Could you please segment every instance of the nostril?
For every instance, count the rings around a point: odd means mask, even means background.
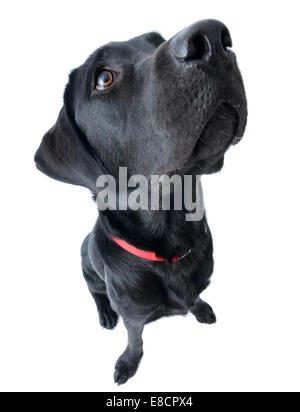
[[[202,60],[205,56],[207,52],[207,45],[205,39],[202,35],[203,34],[195,33],[187,38],[183,40],[179,38],[175,44],[174,50],[173,52],[176,57],[181,60]]]
[[[204,38],[201,34],[197,34],[193,37],[192,41],[194,52],[192,56],[190,57],[193,59],[202,60],[204,57],[206,53],[206,43]]]
[[[232,40],[229,32],[227,28],[223,28],[221,32],[221,40],[223,48],[226,51],[228,51],[229,48],[232,48]]]

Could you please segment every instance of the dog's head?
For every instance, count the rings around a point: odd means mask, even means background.
[[[221,23],[214,20],[196,22],[166,42],[158,33],[149,33],[122,43],[112,43],[100,48],[90,56],[84,64],[72,72],[64,95],[64,106],[54,127],[45,135],[35,158],[38,168],[51,177],[69,183],[85,186],[96,192],[96,180],[103,173],[116,175],[120,166],[128,167],[128,174],[141,174],[148,176],[152,174],[188,173],[207,174],[215,172],[222,168],[226,150],[241,139],[245,130],[247,117],[247,104],[242,80],[233,51],[229,30]]]

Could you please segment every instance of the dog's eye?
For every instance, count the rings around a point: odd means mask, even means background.
[[[107,70],[103,70],[97,75],[96,82],[96,89],[101,91],[109,87],[113,84],[114,80],[114,77],[112,72]]]

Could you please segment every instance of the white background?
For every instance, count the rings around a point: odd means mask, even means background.
[[[299,232],[299,39],[299,1],[239,1],[143,0],[53,1],[18,1],[0,2],[1,56],[1,126],[1,201],[0,370],[0,391],[298,391],[300,387],[299,323],[300,307]],[[63,90],[69,70],[82,63],[95,48],[112,40],[123,40],[148,31],[159,30],[167,39],[195,20],[212,17],[224,21],[230,28],[249,99],[249,123],[244,141],[229,152],[223,172],[203,179],[208,219],[214,236],[216,265],[212,284],[203,296],[214,308],[218,317],[217,326],[200,326],[192,316],[163,319],[146,327],[144,335],[144,357],[137,375],[124,386],[117,388],[113,383],[114,363],[126,346],[126,333],[122,323],[112,332],[100,329],[94,303],[82,278],[79,251],[83,238],[92,228],[98,213],[88,191],[56,182],[39,173],[34,167],[33,156],[44,134],[54,123],[62,103]]]

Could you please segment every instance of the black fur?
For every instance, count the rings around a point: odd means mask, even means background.
[[[223,24],[212,20],[199,22],[182,31],[169,41],[165,41],[158,33],[149,33],[123,43],[110,43],[94,52],[84,64],[72,72],[64,97],[64,106],[55,125],[45,136],[35,158],[37,166],[44,173],[57,180],[86,187],[97,195],[96,180],[100,175],[109,173],[117,177],[119,166],[128,166],[128,174],[170,174],[174,171],[181,174],[208,174],[220,170],[228,147],[243,135],[246,126],[247,108],[243,85],[234,54],[229,48],[231,42],[229,32]],[[121,385],[134,375],[142,355],[142,332],[145,324],[163,316],[192,312],[200,323],[214,323],[216,318],[211,307],[200,299],[201,292],[208,286],[213,269],[213,248],[211,235],[205,216],[200,222],[185,222],[185,211],[109,211],[100,213],[94,228],[83,243],[81,252],[83,273],[98,309],[101,326],[110,329],[114,328],[120,315],[128,331],[128,346],[116,364],[115,381]],[[192,253],[176,263],[146,261],[123,250],[111,240],[112,235],[122,238],[138,248],[151,251],[169,260],[174,256],[191,249]],[[115,84],[105,91],[95,91],[95,76],[103,68],[115,71]]]

